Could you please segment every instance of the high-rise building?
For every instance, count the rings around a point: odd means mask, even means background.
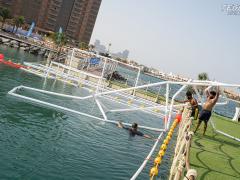
[[[9,8],[14,16],[24,15],[27,23],[30,24],[34,21],[36,23],[37,27],[44,30],[56,32],[61,27],[66,35],[68,37],[77,41],[82,42],[89,43],[95,23],[99,9],[101,4],[101,0],[0,0],[0,6]]]

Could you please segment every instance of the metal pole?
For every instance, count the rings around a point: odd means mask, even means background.
[[[173,107],[174,101],[177,95],[184,90],[187,86],[187,84],[183,86],[174,94],[174,96],[172,98],[169,112],[167,126],[167,130],[169,127],[169,123],[170,125],[171,118]],[[190,79],[189,81],[191,81]]]
[[[102,71],[101,78],[99,79],[96,91],[98,94],[99,90],[99,86],[102,85],[102,81],[104,77],[104,73],[107,61],[106,57],[104,60],[103,70]]]
[[[140,75],[141,70],[142,69],[138,68],[138,72],[136,80],[134,87],[137,87]],[[134,89],[133,96],[135,96],[136,90],[137,89]]]
[[[70,60],[69,65],[71,68],[72,63],[75,50],[75,48],[73,48]],[[68,71],[68,76],[70,72],[70,68]]]
[[[105,120],[109,120],[108,119],[100,103],[98,99],[94,98],[97,105]]]
[[[196,86],[192,86],[194,87],[194,91],[195,91],[202,104],[203,104],[203,99],[199,93],[199,92]]]
[[[169,83],[167,83],[166,86],[166,96],[165,111],[165,116],[164,120],[165,130],[167,130],[167,124],[168,110],[169,96]]]
[[[126,82],[125,84],[126,86],[129,78],[129,75],[127,75]]]
[[[145,91],[146,92],[147,92],[149,87],[147,87]],[[148,83],[149,85],[151,81],[148,81]]]

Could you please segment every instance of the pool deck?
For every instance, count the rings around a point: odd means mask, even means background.
[[[226,137],[213,131],[213,129],[210,125],[208,128],[205,136],[202,135],[202,130],[203,124],[198,131],[193,137],[190,156],[190,160],[191,168],[196,169],[198,173],[198,178],[196,179],[203,180],[234,180],[240,179],[240,142]],[[233,136],[239,138],[240,136],[239,131],[240,133],[240,124],[220,118],[214,114],[213,118],[216,125],[218,129],[228,133]],[[196,121],[194,121],[194,125],[196,126]]]

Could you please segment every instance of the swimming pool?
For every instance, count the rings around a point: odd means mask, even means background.
[[[7,92],[16,86],[23,85],[38,88],[45,88],[53,90],[61,90],[64,92],[71,92],[76,91],[75,87],[59,82],[53,86],[51,81],[44,82],[44,79],[25,72],[0,65],[0,138],[1,143],[0,152],[1,156],[0,167],[0,177],[7,179],[128,179],[133,175],[149,152],[154,142],[150,140],[139,137],[129,138],[128,133],[111,124],[99,122],[86,117],[78,116],[49,109],[37,106],[18,100],[7,95]],[[170,145],[160,169],[160,177],[166,179],[169,170],[171,154],[174,148],[174,140]],[[152,160],[139,177],[139,179],[144,179],[148,178],[149,169],[152,164]],[[157,134],[149,131],[144,132],[157,136]],[[116,119],[122,118],[122,114],[116,115]],[[130,116],[138,117],[136,114]]]

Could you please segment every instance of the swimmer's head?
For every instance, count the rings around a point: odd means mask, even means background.
[[[137,131],[138,125],[137,123],[133,123],[132,126],[132,127],[135,131],[136,129]]]
[[[216,94],[216,92],[214,91],[210,91],[210,97],[208,98],[212,99],[215,98]]]
[[[192,92],[191,91],[187,91],[186,94],[187,99],[190,100],[192,99]]]

